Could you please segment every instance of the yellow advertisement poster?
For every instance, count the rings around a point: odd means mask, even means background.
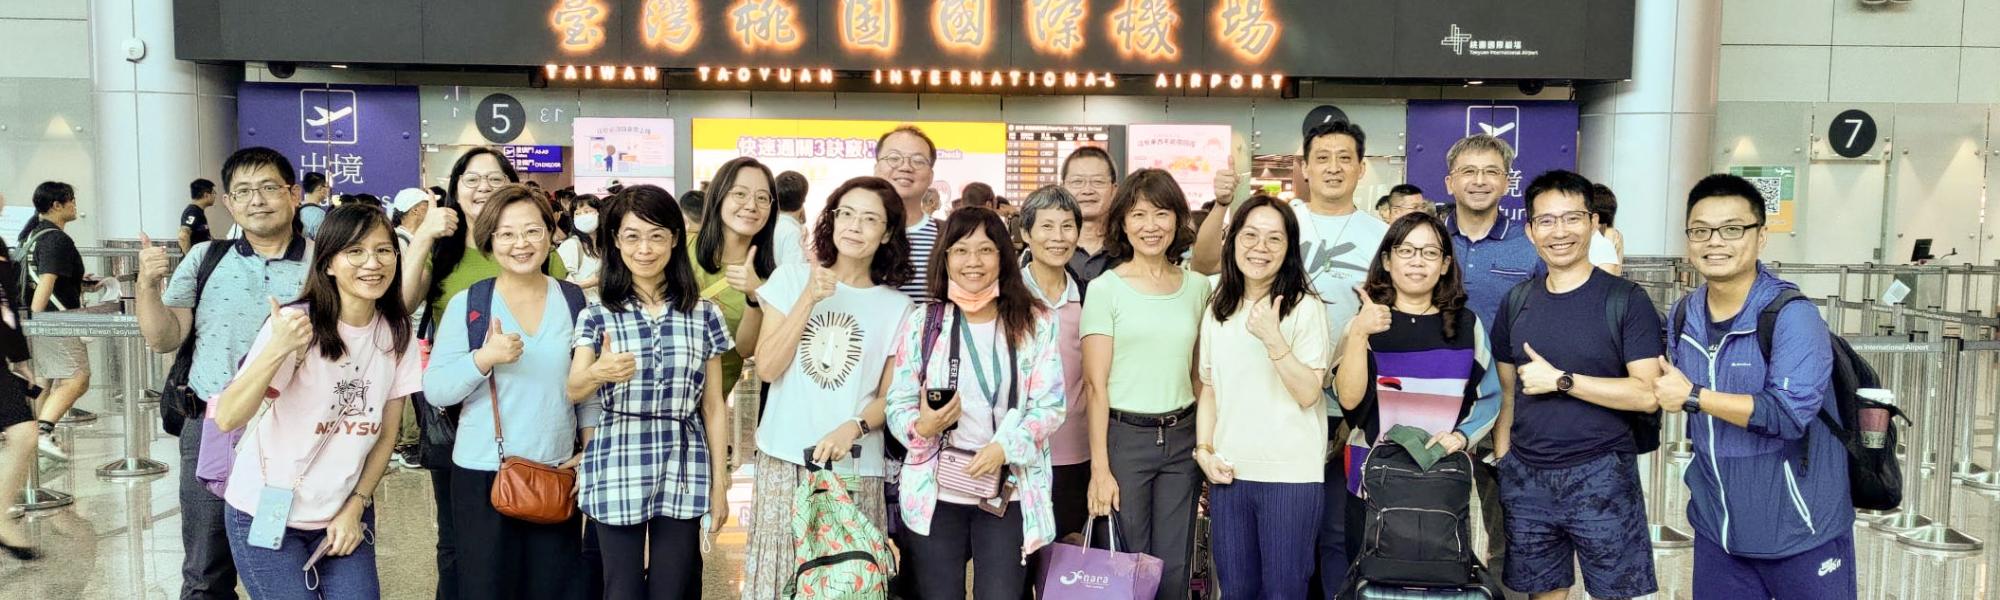
[[[816,215],[826,200],[825,195],[852,177],[874,175],[875,146],[881,135],[905,124],[917,126],[936,142],[938,154],[933,187],[942,197],[941,207],[948,207],[965,185],[980,181],[1001,190],[1006,178],[1006,126],[999,122],[920,122],[731,118],[696,118],[692,124],[693,188],[713,178],[714,171],[727,161],[740,156],[753,156],[777,172],[798,171],[811,183],[805,210],[809,219]]]

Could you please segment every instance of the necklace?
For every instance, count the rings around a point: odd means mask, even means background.
[[[1357,215],[1358,211],[1347,214],[1339,232],[1332,238],[1325,236],[1317,221],[1318,214],[1311,211],[1310,206],[1310,201],[1300,201],[1304,214],[1304,220],[1321,240],[1321,249],[1329,250],[1337,245],[1340,239],[1344,238],[1345,233]],[[1334,263],[1331,256],[1327,256],[1327,260],[1321,262],[1308,276],[1309,280],[1318,278],[1322,274],[1331,269]]]

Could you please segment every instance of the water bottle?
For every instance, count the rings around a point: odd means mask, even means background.
[[[1862,445],[1870,449],[1883,449],[1887,443],[1887,430],[1889,425],[1890,413],[1886,408],[1868,406],[1860,409],[1859,420],[1859,428]],[[1894,393],[1889,390],[1878,388],[1863,388],[1856,391],[1862,399],[1893,406],[1895,400]]]

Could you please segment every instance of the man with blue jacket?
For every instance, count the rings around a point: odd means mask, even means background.
[[[1686,413],[1695,456],[1684,478],[1691,490],[1688,517],[1696,532],[1693,597],[1708,599],[1788,599],[1853,598],[1856,594],[1851,502],[1843,446],[1818,416],[1831,400],[1832,349],[1826,324],[1811,302],[1793,302],[1779,311],[1767,358],[1759,346],[1758,314],[1784,290],[1797,287],[1764,271],[1757,258],[1768,237],[1763,230],[1766,201],[1751,183],[1734,175],[1716,174],[1699,181],[1690,193],[1687,214],[1687,258],[1707,282],[1686,298],[1683,322],[1668,324],[1670,359],[1661,359],[1664,374],[1654,384],[1659,409]]]

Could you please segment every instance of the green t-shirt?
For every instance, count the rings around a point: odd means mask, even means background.
[[[490,256],[473,248],[469,247],[452,272],[445,276],[441,283],[443,293],[432,303],[429,314],[434,316],[444,314],[446,304],[454,296],[481,280],[497,277],[500,273],[500,267]],[[551,251],[548,260],[547,274],[560,280],[565,279],[568,272],[561,259]]]
[[[1082,336],[1109,335],[1114,343],[1108,385],[1109,407],[1120,411],[1151,414],[1174,412],[1195,401],[1190,378],[1203,309],[1211,291],[1206,277],[1182,269],[1183,282],[1176,291],[1163,295],[1146,295],[1128,285],[1116,272],[1108,270],[1089,284],[1080,327]]]
[[[746,296],[740,291],[728,285],[723,271],[707,272],[697,260],[695,238],[690,236],[684,244],[699,292],[703,299],[713,301],[721,310],[731,338],[735,338],[746,309]],[[741,374],[743,359],[738,349],[734,347],[721,355],[721,366],[723,370],[723,382],[725,393],[733,393]]]

